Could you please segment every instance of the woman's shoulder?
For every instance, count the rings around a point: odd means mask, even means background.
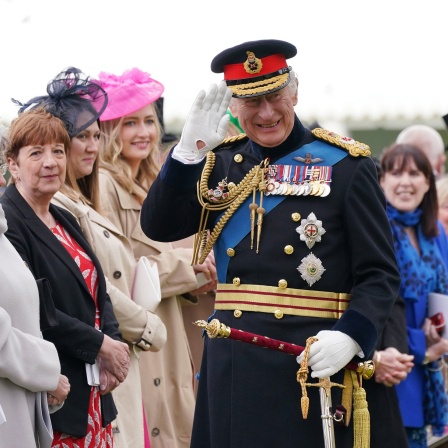
[[[60,191],[57,191],[53,198],[51,202],[55,205],[59,207],[69,211],[78,219],[84,216],[88,213],[88,206],[80,200],[76,201]]]
[[[109,170],[107,168],[101,167],[99,170],[100,195],[106,191],[104,190],[114,190],[118,192],[123,189],[120,184],[116,179],[113,173]]]
[[[141,207],[136,198],[119,183],[115,178],[112,172],[106,168],[100,168],[100,174],[99,178],[100,186],[100,193],[102,200],[103,205],[105,205],[107,201],[110,201],[112,196],[116,197],[120,207],[122,210],[131,209],[140,209]],[[103,195],[107,195],[107,198],[103,197]]]
[[[99,175],[100,179],[106,179],[114,183],[116,182],[113,173],[108,169],[104,167],[100,167],[99,170]]]

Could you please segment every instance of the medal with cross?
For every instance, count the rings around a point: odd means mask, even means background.
[[[314,213],[310,213],[306,219],[301,219],[301,225],[295,229],[300,235],[300,240],[305,242],[308,248],[311,249],[316,242],[321,242],[321,236],[326,232],[322,225],[322,221],[318,220],[317,219]]]

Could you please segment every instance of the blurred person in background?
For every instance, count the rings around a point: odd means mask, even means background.
[[[441,136],[437,130],[427,125],[419,124],[415,124],[404,128],[396,138],[396,143],[406,143],[418,147],[425,155],[431,164],[436,181],[445,174],[445,163],[446,159],[444,142]],[[444,226],[440,221],[438,223],[439,233],[436,239],[436,243],[438,246],[446,267],[448,268],[448,241]]]
[[[414,358],[414,366],[404,381],[395,386],[397,391],[402,416],[411,448],[427,448],[427,425],[431,426],[433,435],[442,435],[447,421],[447,401],[443,383],[443,378],[438,361],[448,350],[448,340],[438,334],[428,315],[428,296],[429,292],[448,293],[448,279],[447,270],[436,242],[436,238],[439,232],[437,222],[437,194],[433,169],[427,157],[418,147],[408,144],[395,144],[385,149],[381,156],[380,180],[387,202],[387,213],[393,234],[395,251],[401,276],[401,284],[399,294],[405,304],[409,352]]]
[[[444,229],[445,233],[448,233],[448,175],[443,175],[445,176],[440,177],[436,182],[438,202],[438,218]]]
[[[419,147],[424,152],[432,167],[436,180],[445,173],[445,161],[446,163],[445,146],[442,138],[437,130],[427,125],[421,124],[413,124],[403,129],[396,138],[396,143],[407,143]]]

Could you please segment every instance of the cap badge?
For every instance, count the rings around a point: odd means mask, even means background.
[[[300,273],[303,280],[307,282],[309,286],[311,286],[320,279],[325,271],[325,269],[322,265],[321,260],[311,253],[305,257],[301,260],[302,262],[297,269]]]
[[[250,51],[247,51],[246,54],[248,55],[247,59],[244,63],[244,67],[246,72],[251,74],[255,74],[259,73],[262,69],[263,64],[261,60],[260,59],[256,57],[254,53]]]
[[[314,213],[310,213],[306,219],[301,219],[301,225],[295,229],[300,235],[300,240],[305,242],[308,248],[311,249],[316,242],[321,242],[321,237],[326,231],[322,226],[322,221],[318,220],[317,219]]]

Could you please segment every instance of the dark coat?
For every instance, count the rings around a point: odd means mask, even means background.
[[[101,332],[94,329],[95,315],[95,306],[84,279],[77,265],[65,248],[56,238],[51,231],[37,216],[18,191],[15,185],[10,185],[0,199],[8,224],[6,235],[30,269],[36,279],[47,278],[50,284],[59,325],[43,330],[43,337],[55,344],[60,358],[62,373],[68,377],[71,387],[71,391],[61,409],[51,415],[53,429],[78,437],[84,437],[87,431],[87,416],[91,387],[87,384],[85,363],[94,363],[103,341],[105,334],[116,340],[122,340],[106,288],[104,275],[99,263],[76,221],[70,213],[52,204],[50,210],[53,216],[80,245],[93,261],[97,270],[99,282],[98,293],[98,302],[101,318]],[[116,410],[111,394],[101,396],[103,423],[104,427],[116,417]]]
[[[288,288],[352,294],[350,304],[339,320],[333,319],[286,315],[279,319],[273,313],[245,312],[239,317],[232,311],[216,311],[214,317],[229,326],[304,346],[307,338],[323,330],[339,330],[351,336],[361,347],[366,357],[371,354],[382,331],[398,293],[400,280],[395,258],[391,231],[385,212],[385,199],[377,180],[375,165],[370,158],[346,156],[332,166],[331,193],[327,196],[288,196],[264,217],[259,254],[250,248],[250,234],[245,236],[233,246],[234,256],[226,257],[226,247],[215,245],[215,255],[220,272],[219,259],[228,263],[221,282],[232,284],[233,278],[239,278],[242,284],[277,286],[281,279],[287,280]],[[280,446],[284,448],[300,446],[323,447],[321,413],[317,388],[309,388],[310,408],[307,421],[302,418],[300,409],[301,391],[296,379],[298,366],[294,357],[226,339],[206,339],[201,368],[192,442],[194,448],[220,448],[249,446],[266,447]],[[184,165],[169,157],[143,204],[141,219],[142,228],[150,238],[163,241],[176,240],[198,231],[202,207],[197,200],[196,187],[203,165]],[[212,190],[224,179],[237,185],[251,168],[269,156],[271,165],[281,158],[288,158],[286,164],[297,164],[288,154],[316,140],[310,131],[304,128],[297,117],[294,129],[286,141],[276,148],[263,148],[246,139],[215,150],[216,162],[208,183]],[[299,213],[303,219],[314,213],[327,232],[310,250],[300,238],[296,229],[301,224],[292,219],[293,213]],[[320,259],[325,269],[321,279],[311,286],[301,278],[297,268],[310,252]],[[353,447],[353,428],[335,427],[337,448]],[[323,158],[328,158],[341,149],[322,142]],[[333,405],[341,404],[341,391],[332,389]],[[221,211],[209,215],[208,228],[213,228]],[[342,383],[342,371],[332,377],[333,381]],[[231,218],[226,225],[227,230],[237,229]],[[287,245],[295,248],[292,253],[284,251]],[[263,204],[266,208],[271,198],[265,196]]]
[[[395,387],[389,387],[377,382],[373,378],[363,383],[368,401],[369,410],[371,417],[371,447],[392,448],[407,448],[409,445],[400,410],[397,392]],[[406,317],[404,300],[400,297],[398,297],[382,334],[376,348],[378,350],[383,350],[389,347],[393,347],[402,353],[409,353],[407,338]]]

